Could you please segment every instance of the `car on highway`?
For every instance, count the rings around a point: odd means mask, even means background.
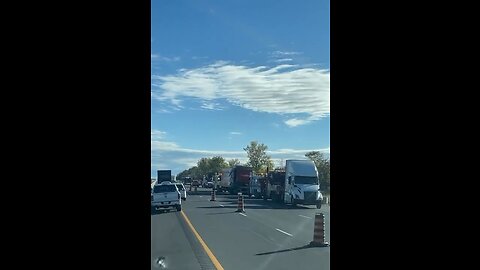
[[[151,195],[151,204],[153,212],[161,208],[166,209],[173,208],[178,211],[182,211],[181,200],[181,194],[176,185],[172,183],[162,183],[162,184],[153,186],[153,191]]]
[[[185,201],[186,201],[186,191],[185,186],[181,183],[175,183],[175,184],[177,187],[181,195],[181,199]]]
[[[191,182],[191,186],[198,186],[196,187],[200,186],[200,182],[198,180],[194,180]]]
[[[171,184],[173,183],[169,181],[164,181],[160,183],[160,185]]]

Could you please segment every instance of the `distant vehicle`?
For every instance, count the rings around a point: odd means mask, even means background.
[[[175,184],[181,195],[181,199],[185,201],[186,201],[186,190],[183,184],[181,183],[175,183]]]
[[[172,184],[172,182],[168,181],[164,181],[159,184],[161,185],[165,185]]]
[[[266,177],[259,180],[261,188],[261,193],[264,200],[270,199],[274,201],[283,203],[284,199],[283,199],[285,191],[285,170],[280,169],[276,169],[276,170],[268,172]]]
[[[233,180],[230,175],[230,173],[232,169],[230,168],[226,169],[223,169],[220,175],[220,181],[218,186],[217,189],[222,192],[228,191],[232,185],[233,181]]]
[[[294,205],[298,204],[307,205],[316,205],[320,210],[323,197],[320,191],[318,172],[313,160],[286,160],[285,175],[285,190],[283,198],[284,203],[288,203]]]
[[[191,177],[184,177],[183,180],[184,184],[191,183],[192,180]]]
[[[210,181],[208,181],[205,186],[207,188],[213,188],[214,187],[214,183]]]
[[[200,186],[200,184],[199,180],[194,180],[191,182],[191,186],[198,186],[196,187]]]
[[[261,197],[261,190],[260,181],[261,177],[259,176],[253,175],[255,176],[251,176],[249,184],[249,191],[248,195],[249,197],[253,195],[256,198]]]
[[[151,195],[151,200],[152,212],[160,208],[174,208],[178,211],[182,211],[181,202],[181,194],[175,184],[169,183],[171,184],[162,184],[153,186],[153,191]]]
[[[235,194],[239,192],[241,192],[244,194],[248,195],[250,194],[250,190],[249,186],[250,182],[250,177],[252,173],[252,169],[253,168],[244,166],[238,165],[234,167],[233,167],[230,172],[230,177],[232,182],[228,190],[230,194]]]
[[[164,181],[172,181],[172,179],[171,170],[157,170],[157,183],[160,183]]]

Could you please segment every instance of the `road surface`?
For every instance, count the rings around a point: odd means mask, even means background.
[[[292,207],[261,200],[245,198],[245,213],[237,213],[238,196],[232,195],[218,195],[215,201],[210,201],[211,197],[206,190],[200,189],[198,193],[204,194],[187,196],[187,201],[182,202],[183,214],[175,211],[153,215],[151,220],[152,246],[152,269],[162,269],[157,262],[159,257],[164,257],[168,269],[280,269],[298,270],[305,269],[330,269],[330,247],[312,247],[308,245],[313,239],[315,213],[323,213],[325,217],[325,240],[330,243],[330,211],[329,206],[323,204],[322,209],[317,209],[313,206],[302,206]],[[207,248],[211,253],[209,257]],[[212,262],[212,258],[218,262]]]

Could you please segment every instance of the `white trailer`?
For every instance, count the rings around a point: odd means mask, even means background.
[[[223,169],[220,176],[220,182],[218,186],[218,190],[221,191],[225,192],[226,191],[231,187],[233,180],[230,174],[232,169],[230,168],[226,169]]]

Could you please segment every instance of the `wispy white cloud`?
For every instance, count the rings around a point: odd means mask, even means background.
[[[240,132],[232,131],[228,134],[235,135],[242,135],[242,133]]]
[[[222,110],[223,108],[221,107],[219,103],[209,102],[204,102],[201,107],[202,108],[209,110]]]
[[[280,51],[279,50],[272,52],[271,55],[276,56],[285,56],[298,55],[302,54],[301,52],[289,51]]]
[[[155,140],[163,139],[165,137],[166,133],[166,132],[158,130],[152,129],[151,132],[151,137],[152,141]]]
[[[303,119],[291,118],[293,119],[286,120],[284,123],[289,126],[292,127],[293,127],[306,124],[312,121],[307,119]]]
[[[294,60],[291,58],[280,58],[282,59],[277,59],[273,61],[278,63],[282,62],[289,62]]]
[[[157,93],[152,93],[152,98],[164,101],[169,101],[179,108],[181,97],[193,97],[205,100],[210,102],[216,99],[224,99],[233,104],[250,110],[285,115],[295,115],[294,118],[288,119],[284,122],[290,127],[307,124],[312,121],[318,120],[330,114],[330,72],[326,69],[300,67],[293,65],[283,64],[269,68],[264,66],[251,67],[231,64],[222,60],[207,66],[193,69],[183,69],[174,75],[162,76],[152,75],[152,88],[158,89]]]
[[[157,61],[173,62],[180,61],[181,59],[181,58],[177,56],[175,57],[168,57],[162,56],[158,54],[151,54],[151,60],[154,61],[156,60]]]
[[[166,109],[159,109],[154,111],[157,113],[172,113],[172,112]]]

